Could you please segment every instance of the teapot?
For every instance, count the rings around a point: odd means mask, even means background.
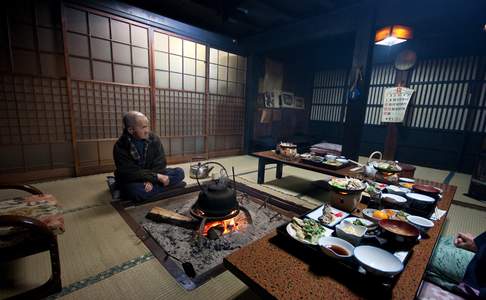
[[[201,164],[201,162],[196,163],[198,164],[192,164],[190,167],[190,175],[189,173],[190,178],[195,179],[203,179],[208,177],[210,175],[209,174],[214,167],[208,167],[208,165],[206,164]]]
[[[376,152],[371,153],[368,159],[368,161],[364,168],[364,172],[366,176],[373,177],[376,175],[377,171],[374,167],[373,157],[376,155],[380,156],[379,157],[378,160],[379,162],[382,158],[382,153],[378,151],[374,151]]]

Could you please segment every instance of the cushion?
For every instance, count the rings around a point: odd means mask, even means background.
[[[457,300],[464,299],[464,298],[444,290],[438,286],[433,284],[426,281],[424,281],[421,288],[418,296],[417,299],[424,300],[433,300],[437,299],[446,300]]]
[[[323,142],[316,144],[312,145],[312,147],[317,148],[329,150],[341,152],[342,150],[342,145],[338,144],[325,142]]]
[[[466,250],[455,247],[454,242],[453,244],[454,237],[450,236],[446,236],[440,238],[435,248],[430,260],[429,266],[426,273],[426,279],[446,290],[453,291],[456,285],[460,283],[462,280],[469,262],[473,259],[474,253]]]
[[[319,155],[332,154],[337,155],[341,155],[342,149],[342,145],[338,144],[330,143],[326,142],[322,142],[311,146],[310,151],[315,153]]]
[[[55,234],[60,234],[65,231],[62,210],[59,206],[55,197],[49,194],[43,194],[39,195],[32,195],[5,200],[0,201],[0,215],[14,215],[30,217],[38,220],[42,222]]]

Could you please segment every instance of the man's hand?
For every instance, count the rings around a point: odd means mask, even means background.
[[[147,181],[147,182],[144,183],[145,192],[149,192],[153,190],[153,186],[152,183]]]
[[[166,175],[161,174],[157,174],[157,180],[163,184],[164,186],[168,186],[170,182],[169,181],[169,177]]]
[[[474,237],[472,234],[468,233],[463,233],[459,232],[454,241],[455,246],[459,248],[460,248],[474,252],[477,252],[477,246],[474,241]]]

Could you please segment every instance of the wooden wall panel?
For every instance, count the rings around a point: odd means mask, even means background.
[[[113,148],[116,141],[117,140],[113,139],[111,140],[105,140],[99,141],[99,152],[100,164],[104,165],[105,164],[113,164]]]
[[[28,145],[24,145],[25,165],[27,169],[38,169],[42,168],[43,169],[51,167],[52,159],[52,153],[50,149],[50,144],[30,144]]]
[[[0,168],[4,172],[18,170],[28,171],[41,168],[48,169],[53,169],[57,167],[74,167],[71,155],[72,151],[69,147],[62,147],[63,150],[68,150],[67,154],[59,156],[59,145],[70,145],[71,129],[69,125],[69,111],[66,86],[65,80],[32,76],[16,75],[5,75],[0,75],[0,97],[1,101],[0,114],[3,118],[1,122],[4,129],[0,133],[0,148],[5,155]],[[9,153],[14,149],[15,153]]]
[[[72,144],[67,142],[65,143],[51,143],[52,162],[53,166],[58,167],[72,166],[74,163],[72,148]]]
[[[98,146],[98,142],[96,141],[78,141],[77,145],[78,145],[79,156],[80,168],[89,167],[95,167],[100,166],[99,157]]]
[[[0,148],[0,155],[2,158],[0,161],[0,170],[5,173],[16,171],[24,171],[23,149],[23,145],[2,145]]]

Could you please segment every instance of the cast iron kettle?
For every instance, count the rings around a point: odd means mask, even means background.
[[[202,211],[205,217],[209,217],[213,218],[224,217],[230,214],[231,212],[239,210],[239,206],[236,198],[235,183],[230,188],[230,180],[227,171],[223,165],[217,162],[208,162],[201,164],[201,168],[210,164],[215,164],[221,167],[220,173],[221,175],[219,179],[213,181],[207,185],[201,185],[199,181],[199,177],[196,177],[197,182],[201,190],[199,194],[198,199],[194,207]],[[234,182],[234,173],[233,175],[233,182]]]

